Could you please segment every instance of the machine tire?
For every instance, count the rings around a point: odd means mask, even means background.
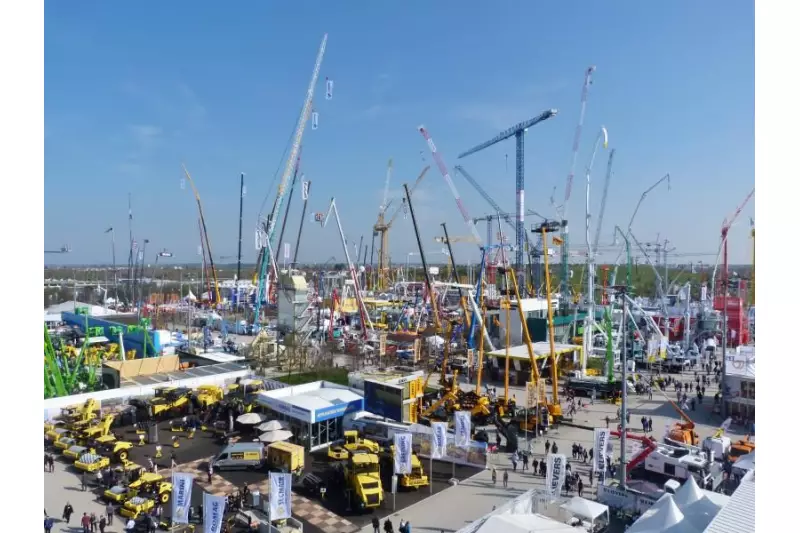
[[[127,460],[128,456],[128,450],[122,450],[118,453],[118,457],[120,461],[124,461]]]
[[[163,492],[159,497],[160,501],[164,504],[168,503],[170,499],[170,492]]]

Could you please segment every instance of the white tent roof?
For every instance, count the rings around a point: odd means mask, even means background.
[[[690,476],[688,480],[677,490],[674,496],[674,502],[682,508],[691,504],[699,500],[704,497],[693,476]]]
[[[645,512],[640,519],[635,522],[625,533],[641,533],[667,530],[672,527],[681,524],[684,519],[684,515],[679,509],[672,496],[668,494],[663,497],[661,504],[654,509],[652,508]]]
[[[185,295],[184,300],[191,301],[196,301],[197,299],[195,295],[193,294],[191,290],[190,290],[186,296]]]
[[[502,514],[500,515],[492,515],[487,518],[480,527],[474,530],[474,533],[529,533],[533,531],[537,532],[552,533],[575,533],[576,529],[568,525],[540,515],[532,514],[519,515],[511,514]]]
[[[588,500],[578,496],[575,496],[562,506],[561,507],[572,514],[581,518],[593,521],[608,512],[609,508],[605,505],[594,501]]]

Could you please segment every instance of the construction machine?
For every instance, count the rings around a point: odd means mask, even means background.
[[[679,446],[683,445],[687,445],[696,447],[700,445],[700,441],[695,429],[695,424],[683,410],[671,399],[662,391],[662,393],[683,420],[683,422],[675,422],[669,429],[665,441],[669,444],[674,444]]]
[[[745,438],[732,443],[730,449],[728,456],[729,461],[733,462],[741,456],[751,453],[755,451],[755,442],[751,440],[750,436],[748,434]]]
[[[627,462],[627,471],[629,472],[644,462],[651,453],[658,449],[658,443],[654,438],[647,436],[637,435],[626,431],[626,438],[640,442],[642,446],[641,451]],[[620,431],[612,431],[610,435],[620,438]],[[599,453],[596,449],[594,453]]]
[[[168,388],[170,389],[159,391],[162,393],[157,395],[149,401],[149,410],[151,417],[156,418],[163,415],[186,408],[190,400],[192,390],[188,388]]]
[[[377,442],[359,437],[357,430],[349,430],[344,432],[344,439],[342,447],[350,453],[359,452],[367,452],[375,454],[379,453],[380,447]]]
[[[417,489],[429,485],[429,478],[424,472],[421,462],[416,454],[412,452],[411,458],[412,466],[411,473],[407,474],[399,475],[399,486],[408,489]],[[394,469],[394,445],[392,445],[382,451],[380,457],[382,466],[390,471]]]
[[[112,457],[119,463],[124,463],[128,458],[130,450],[134,447],[134,443],[127,441],[117,440],[116,436],[112,433],[101,436],[93,440],[91,444],[100,454]]]
[[[110,462],[109,458],[99,455],[92,450],[89,450],[81,455],[74,463],[74,466],[79,470],[86,472],[95,472],[109,466]]]
[[[162,503],[167,503],[171,494],[172,484],[166,480],[161,474],[145,472],[135,481],[126,486],[122,485],[117,485],[103,492],[103,497],[105,500],[117,503],[124,503],[140,494],[156,494]]]
[[[349,492],[349,497],[352,508],[360,510],[373,509],[378,507],[382,504],[384,496],[380,473],[380,460],[377,454],[371,453],[356,453],[350,455],[345,463],[335,463],[334,470],[336,476],[335,481],[342,486]]]
[[[224,391],[221,387],[214,385],[199,385],[194,393],[194,397],[200,407],[203,408],[208,407],[221,401],[224,396]]]
[[[115,415],[109,414],[103,418],[102,422],[91,426],[85,429],[81,432],[81,436],[86,439],[89,440],[95,439],[109,435],[111,427],[115,419]]]

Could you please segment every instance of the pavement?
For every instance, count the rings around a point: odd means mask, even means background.
[[[481,471],[470,478],[400,511],[380,515],[381,525],[388,516],[397,530],[400,519],[410,521],[413,531],[451,533],[480,518],[515,497],[531,489],[544,488],[544,478],[521,471],[521,464],[513,471],[509,455],[504,452],[490,455],[490,465],[498,469],[497,484],[492,485],[490,469]],[[520,447],[529,446],[534,458],[541,460],[545,457],[544,448],[547,440],[558,445],[559,453],[564,453],[575,471],[579,472],[584,482],[583,496],[593,500],[596,496],[596,486],[588,486],[588,472],[590,464],[571,460],[571,449],[573,442],[589,449],[593,447],[593,431],[563,424],[541,437],[535,438],[533,434],[520,433]],[[639,419],[644,415],[653,419],[653,436],[662,441],[665,427],[679,421],[680,417],[672,406],[660,392],[654,390],[652,401],[646,395],[629,394],[628,407],[631,414],[630,432],[643,435]],[[575,414],[573,423],[591,428],[605,426],[606,415],[612,420],[611,426],[615,429],[618,405],[598,401],[592,406],[589,399],[581,398],[587,406]],[[712,412],[713,395],[718,391],[714,384],[706,389],[707,397],[696,410],[687,412],[696,425],[695,429],[701,441],[714,433],[722,420],[720,416]],[[670,375],[682,382],[694,382],[694,371]],[[743,438],[742,428],[732,428],[725,434],[733,440]],[[629,440],[626,447],[629,460],[638,449],[638,443]],[[524,387],[510,387],[510,392],[518,398],[525,398]],[[504,488],[502,482],[503,469],[509,471],[508,488]],[[483,383],[495,387],[502,394],[503,383]],[[462,390],[474,390],[474,385],[462,382]],[[619,440],[613,439],[615,454],[619,455]],[[673,388],[665,392],[674,401],[676,394]],[[372,533],[372,526],[364,526],[361,533]],[[488,426],[487,432],[491,433],[495,430]]]

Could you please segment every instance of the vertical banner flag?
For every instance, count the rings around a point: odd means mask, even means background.
[[[603,473],[606,471],[607,459],[607,447],[610,437],[610,429],[604,428],[594,428],[594,450],[593,473]]]
[[[172,475],[172,482],[173,486],[172,495],[172,523],[183,524],[188,524],[188,518],[189,508],[191,504],[192,487],[194,478],[193,474],[179,472]]]
[[[311,116],[312,122],[312,130],[316,130],[318,129],[319,115],[316,111],[313,111]]]
[[[700,300],[702,301],[706,301],[707,299],[707,286],[708,285],[704,284],[701,287],[700,296]]]
[[[291,256],[291,247],[290,243],[284,243],[284,259],[288,260]]]
[[[546,489],[552,497],[559,497],[566,477],[566,456],[562,454],[548,454],[546,466]]]
[[[446,457],[447,453],[447,422],[434,422],[430,424],[432,429],[431,450],[432,458],[439,459]]]
[[[326,100],[331,100],[333,96],[333,90],[334,84],[333,80],[326,78]]]
[[[455,414],[455,445],[461,447],[465,447],[469,446],[471,431],[471,415],[470,411],[457,411]]]
[[[280,520],[290,518],[292,513],[291,507],[292,503],[291,490],[292,474],[270,472],[269,478],[270,480],[269,505],[270,509],[270,520]]]
[[[411,474],[412,470],[412,435],[410,432],[394,433],[394,474]]]
[[[203,496],[203,533],[219,533],[221,532],[225,508],[225,503],[226,497],[213,495],[204,491]]]
[[[307,201],[309,197],[310,187],[310,181],[302,181],[302,200]]]

